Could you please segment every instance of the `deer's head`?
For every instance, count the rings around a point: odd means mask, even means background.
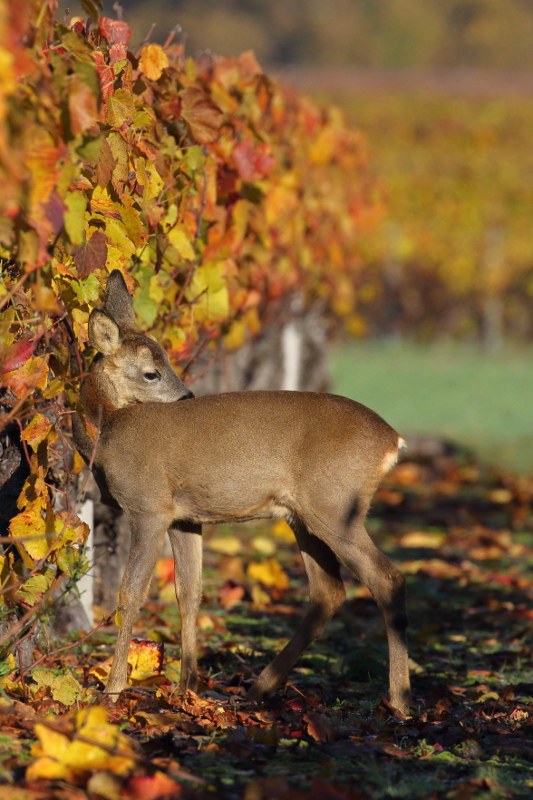
[[[108,280],[103,307],[93,310],[89,319],[89,342],[99,353],[94,362],[91,370],[93,401],[109,409],[115,409],[136,403],[153,402],[170,402],[194,396],[175,373],[163,348],[151,337],[142,333],[136,328],[132,301],[120,270],[113,270]]]

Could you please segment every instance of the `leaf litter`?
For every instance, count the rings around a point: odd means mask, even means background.
[[[201,685],[198,694],[177,695],[180,647],[178,613],[171,597],[172,563],[162,558],[130,652],[131,684],[113,704],[102,692],[114,641],[114,629],[105,626],[80,644],[54,654],[33,653],[40,666],[21,677],[15,657],[10,657],[0,678],[4,696],[0,710],[1,792],[6,800],[161,798],[239,798],[257,800],[276,798],[355,800],[359,798],[521,798],[533,793],[533,480],[480,466],[465,453],[428,460],[405,460],[396,467],[378,493],[367,524],[378,544],[394,559],[408,578],[413,706],[409,718],[397,713],[386,700],[387,650],[381,617],[367,590],[346,575],[348,598],[323,635],[299,660],[284,688],[260,705],[246,702],[245,692],[256,674],[293,633],[306,603],[306,578],[294,542],[282,525],[206,530],[205,598],[198,628]]]

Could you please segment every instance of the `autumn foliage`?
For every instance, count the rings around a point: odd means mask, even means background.
[[[236,349],[257,332],[273,304],[296,291],[308,303],[318,301],[349,320],[354,308],[353,279],[360,266],[358,240],[380,214],[359,133],[347,127],[339,111],[323,108],[282,88],[264,74],[250,51],[239,58],[186,58],[182,44],[144,44],[137,53],[128,49],[130,30],[125,22],[99,16],[98,2],[83,2],[89,17],[66,26],[54,20],[55,1],[0,0],[0,327],[3,423],[16,420],[31,469],[9,529],[19,555],[8,548],[0,559],[3,607],[20,606],[30,612],[67,577],[72,583],[87,566],[79,552],[87,531],[73,512],[72,478],[82,467],[78,456],[72,462],[68,414],[77,406],[80,382],[91,358],[86,327],[91,309],[100,303],[106,277],[113,268],[122,270],[133,294],[138,325],[162,342],[178,371],[202,349],[217,343]],[[20,622],[12,636],[24,629]]]

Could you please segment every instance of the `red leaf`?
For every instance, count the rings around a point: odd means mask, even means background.
[[[110,45],[118,44],[127,46],[131,33],[129,26],[124,22],[119,20],[115,20],[105,17],[101,17],[99,23],[99,32],[107,40]]]
[[[81,278],[86,277],[96,269],[104,267],[107,259],[107,236],[100,231],[96,231],[84,244],[73,249],[73,255],[74,261],[78,269],[78,274]]]
[[[96,170],[97,170],[97,180],[98,184],[101,188],[105,188],[111,179],[115,165],[115,160],[108,142],[107,139],[103,138]]]
[[[55,189],[50,196],[44,207],[46,217],[51,223],[54,235],[57,235],[62,229],[64,222],[64,215],[66,208],[66,206],[63,200]]]
[[[92,57],[96,63],[96,69],[99,76],[101,93],[104,101],[113,94],[114,88],[115,75],[113,70],[109,65],[105,63],[104,57],[101,51],[96,50],[91,53]]]
[[[182,790],[181,786],[173,781],[170,777],[161,772],[157,772],[152,776],[140,776],[131,778],[128,783],[127,788],[127,796],[136,800],[154,800],[163,796],[168,796],[177,797],[181,794]]]
[[[2,360],[3,361],[2,370],[4,372],[12,371],[17,369],[25,363],[33,354],[34,348],[34,344],[27,340],[19,340],[12,345],[6,352]]]
[[[232,155],[232,160],[239,175],[244,181],[249,182],[253,181],[256,177],[256,173],[254,159],[254,146],[251,139],[247,138],[235,145]]]
[[[127,49],[125,45],[121,43],[117,43],[110,46],[109,56],[110,64],[112,65],[127,58]]]
[[[188,126],[195,141],[201,144],[207,144],[212,142],[216,139],[223,120],[223,115],[221,111],[201,88],[196,86],[188,87],[180,93],[182,101],[182,115]]]
[[[265,143],[260,143],[256,146],[251,138],[245,138],[235,146],[232,155],[232,160],[239,175],[245,182],[251,182],[267,176],[271,173],[275,165],[275,160],[270,151],[269,145]]]
[[[97,99],[93,91],[83,80],[78,80],[73,83],[69,93],[68,104],[70,121],[72,132],[75,136],[78,135],[95,124],[98,120]]]

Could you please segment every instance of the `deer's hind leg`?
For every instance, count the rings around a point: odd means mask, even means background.
[[[197,673],[196,621],[202,595],[202,526],[194,523],[182,521],[174,521],[168,532],[174,556],[175,572],[175,590],[181,618],[181,641],[182,649],[180,687],[180,693],[184,694],[189,688],[196,692],[198,682]]]
[[[260,674],[248,692],[248,699],[257,700],[276,689],[283,681],[294,664],[306,647],[322,634],[327,623],[342,604],[346,595],[340,572],[339,562],[329,546],[308,531],[304,523],[298,519],[290,519],[290,523],[299,545],[309,581],[310,599],[306,614],[299,628],[284,648]]]
[[[134,623],[147,594],[152,574],[161,551],[165,533],[171,520],[154,514],[137,513],[128,515],[131,528],[131,539],[130,552],[119,593],[117,621],[119,628],[113,663],[106,686],[105,693],[118,694],[127,684],[128,653]]]
[[[327,542],[342,565],[348,568],[369,589],[384,617],[389,651],[389,688],[391,705],[403,712],[408,712],[411,697],[408,661],[407,636],[408,617],[406,611],[406,603],[405,578],[385,554],[375,546],[364,525],[365,505],[358,509],[354,503],[355,513],[346,515],[343,521],[338,520],[335,529],[323,523],[322,519],[329,519],[323,511],[324,515],[312,517],[312,530]],[[335,519],[332,513],[329,518]]]

